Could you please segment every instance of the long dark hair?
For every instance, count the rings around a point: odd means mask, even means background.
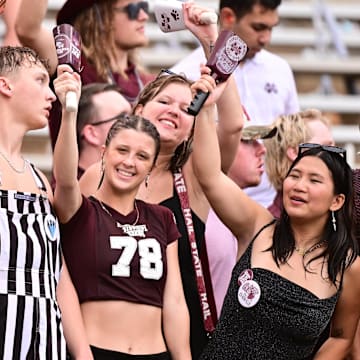
[[[329,210],[329,218],[324,230],[322,237],[319,241],[326,241],[326,245],[321,252],[316,256],[310,257],[304,265],[306,271],[308,271],[308,265],[315,260],[325,256],[327,262],[328,278],[335,286],[338,286],[337,278],[340,273],[342,275],[346,268],[356,259],[358,252],[358,245],[354,236],[353,207],[353,197],[352,170],[341,154],[330,152],[320,147],[310,149],[302,153],[296,158],[291,166],[287,176],[298,162],[303,158],[307,156],[315,156],[321,159],[325,164],[331,173],[334,184],[334,194],[345,194],[345,201],[342,207],[336,213],[336,231],[334,231],[331,219],[331,215]],[[285,209],[283,209],[282,213],[276,224],[273,239],[273,245],[267,250],[270,250],[277,265],[284,264],[293,253],[295,246],[295,240],[293,231],[291,225],[291,221]]]

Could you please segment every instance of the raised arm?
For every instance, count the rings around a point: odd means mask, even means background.
[[[254,235],[257,230],[272,219],[271,215],[267,210],[247,196],[236,184],[221,171],[221,159],[219,145],[214,118],[214,105],[207,105],[207,102],[195,120],[195,124],[193,159],[195,173],[210,204],[220,218],[230,229],[239,240],[249,241]]]
[[[243,127],[243,123],[244,115],[236,83],[233,77],[231,76],[223,93],[217,102],[217,112],[218,117],[217,130],[221,159],[221,168],[225,173],[229,170],[237,152],[241,137],[241,131]]]
[[[204,50],[206,57],[209,58],[212,48],[218,36],[218,28],[217,24],[200,24],[200,18],[202,13],[211,11],[213,11],[202,6],[196,4],[192,2],[185,2],[182,4],[184,16],[184,21],[186,26],[188,30],[192,32],[193,34],[199,41]]]
[[[55,46],[51,30],[47,29],[43,24],[43,20],[46,14],[48,6],[48,0],[22,0],[18,13],[15,25],[16,32],[20,40],[23,45],[32,48],[43,58],[49,60],[50,74],[54,74],[58,63]]]
[[[60,65],[58,68],[58,76],[54,81],[54,85],[55,91],[62,106],[62,117],[60,129],[57,141],[54,150],[54,159],[53,170],[56,181],[54,197],[54,205],[58,216],[61,222],[65,223],[74,215],[81,205],[82,199],[79,184],[77,178],[78,158],[79,158],[77,143],[76,130],[77,112],[67,112],[65,109],[65,96],[68,91],[74,91],[77,95],[77,100],[80,97],[81,85],[80,75],[72,71],[71,67],[67,65]]]
[[[241,132],[243,125],[243,111],[238,91],[235,80],[232,77],[227,81],[227,85],[217,102],[217,115],[216,119],[218,122],[217,130],[221,153],[221,167],[224,172],[228,171],[235,157],[241,136]],[[204,25],[199,24],[201,12],[212,11],[208,9],[189,2],[183,4],[185,25],[198,38],[207,58],[210,58],[211,50],[218,37],[218,30],[216,24]]]
[[[19,9],[21,1],[22,0],[10,0],[12,1],[7,1],[5,9],[3,14],[3,18],[5,25],[5,33],[2,46],[8,45],[15,46],[20,44],[20,43],[15,30],[15,23],[16,19]]]

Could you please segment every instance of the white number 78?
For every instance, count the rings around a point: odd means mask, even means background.
[[[119,258],[117,263],[112,265],[112,276],[130,277],[130,264],[138,248],[139,258],[140,256],[140,267],[139,272],[144,279],[148,279],[159,280],[163,274],[163,263],[162,259],[161,248],[158,242],[155,238],[151,238],[143,239],[138,241],[134,238],[129,236],[110,236],[110,245],[112,249],[123,249],[122,253]]]

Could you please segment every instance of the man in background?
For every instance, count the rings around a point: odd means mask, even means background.
[[[300,111],[293,73],[288,63],[280,57],[266,50],[265,47],[270,43],[272,30],[279,22],[278,8],[282,0],[220,0],[219,20],[221,30],[230,30],[234,32],[247,43],[249,51],[235,71],[234,75],[241,98],[242,103],[245,107],[253,125],[271,124],[275,118],[281,115],[290,114]],[[199,48],[173,67],[172,70],[179,73],[183,72],[192,79],[198,78],[198,68],[197,64],[206,62],[203,51]],[[246,191],[252,198],[266,207],[271,204],[275,196],[275,191],[270,184],[264,172],[260,185]]]
[[[77,136],[79,151],[79,168],[78,176],[80,177],[87,168],[96,162],[100,161],[102,152],[102,145],[104,145],[109,130],[112,125],[121,114],[131,112],[131,106],[121,93],[117,85],[105,83],[94,83],[82,86],[82,91],[79,103],[79,108],[77,120]]]

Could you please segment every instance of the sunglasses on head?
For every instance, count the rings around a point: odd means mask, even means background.
[[[123,7],[113,7],[114,11],[121,12],[123,12],[127,14],[129,20],[135,20],[139,17],[140,10],[142,10],[147,14],[149,14],[149,5],[147,1],[141,1],[139,2],[133,3],[129,3],[129,4]]]
[[[163,69],[165,68],[161,69],[156,77],[156,79],[157,79],[165,75],[180,75],[176,73],[169,69]]]
[[[335,153],[338,154],[343,157],[346,162],[346,149],[340,147],[327,145],[323,145],[314,143],[303,143],[299,145],[299,154],[301,154],[306,151],[311,149],[318,148],[331,153]]]
[[[122,113],[118,114],[115,116],[108,119],[95,122],[94,122],[88,125],[97,126],[110,122],[123,118],[123,117],[128,114],[125,112],[120,112]]]
[[[186,74],[182,73],[178,73],[171,71],[173,70],[162,68],[164,69],[161,69],[156,77],[157,80],[163,76],[176,76],[181,78],[188,82],[190,81],[191,82],[187,77]]]

